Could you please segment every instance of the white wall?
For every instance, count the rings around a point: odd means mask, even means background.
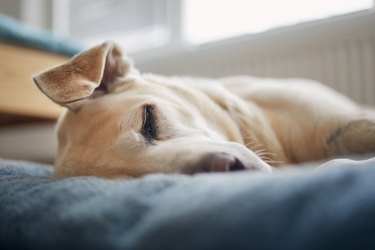
[[[48,29],[52,29],[52,8],[53,0],[0,0],[0,12],[7,15],[11,16],[33,27]]]
[[[7,15],[14,17],[18,19],[21,19],[21,13],[20,8],[22,0],[4,0],[0,1],[0,12]]]

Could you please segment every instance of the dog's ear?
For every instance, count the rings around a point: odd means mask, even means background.
[[[107,93],[111,91],[111,86],[118,78],[122,78],[131,70],[132,64],[128,58],[123,58],[121,50],[118,46],[111,42],[106,42],[100,45],[82,52],[75,56],[68,62],[45,71],[32,77],[39,89],[53,101],[72,110],[77,110],[82,103],[96,92],[102,92]]]

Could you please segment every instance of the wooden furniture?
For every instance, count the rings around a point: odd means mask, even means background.
[[[56,119],[63,109],[48,99],[45,95],[40,92],[32,80],[32,75],[49,67],[62,63],[68,59],[68,57],[47,52],[8,44],[0,43],[0,117],[6,117],[9,121],[13,116],[16,120],[22,117],[26,117],[38,119]]]

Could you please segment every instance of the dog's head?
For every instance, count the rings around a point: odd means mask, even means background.
[[[141,76],[134,68],[130,60],[122,55],[121,50],[114,44],[107,42],[101,45],[80,53],[66,63],[36,75],[33,79],[41,91],[55,102],[68,108],[66,112],[60,117],[57,128],[59,145],[55,165],[55,176],[62,177],[81,175],[92,175],[108,177],[135,177],[154,172],[189,173],[216,171],[229,171],[249,169],[267,171],[271,171],[270,166],[264,162],[251,151],[244,146],[238,127],[228,114],[207,95],[191,86],[163,78]]]

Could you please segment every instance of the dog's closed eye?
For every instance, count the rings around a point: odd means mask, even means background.
[[[143,111],[143,120],[141,132],[142,136],[149,141],[156,139],[157,133],[157,129],[154,112],[154,107],[151,105],[145,105]]]

